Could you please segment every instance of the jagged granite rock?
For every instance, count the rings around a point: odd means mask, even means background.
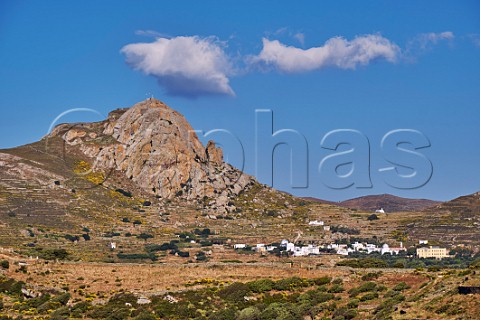
[[[69,145],[80,145],[81,150],[93,160],[94,169],[103,171],[114,170],[120,171],[142,189],[161,198],[181,197],[190,200],[202,201],[206,199],[213,200],[211,207],[216,210],[226,212],[231,198],[237,195],[248,186],[255,182],[254,178],[245,174],[223,161],[223,152],[210,140],[205,148],[184,116],[156,99],[148,99],[128,109],[119,109],[111,112],[106,120],[95,125],[89,124],[79,124],[73,127],[61,125],[53,130],[52,135],[61,136]]]

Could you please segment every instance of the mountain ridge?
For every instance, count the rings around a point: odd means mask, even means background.
[[[384,209],[385,212],[416,211],[420,211],[439,204],[442,202],[428,199],[419,199],[405,198],[389,194],[377,194],[375,195],[370,195],[362,196],[337,202],[309,197],[303,197],[305,199],[322,203],[330,204],[357,210],[370,211],[374,212],[375,210]]]

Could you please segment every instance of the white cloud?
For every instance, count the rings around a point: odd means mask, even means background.
[[[232,73],[232,66],[220,43],[214,37],[202,38],[195,36],[180,36],[168,39],[161,37],[150,43],[135,43],[124,46],[121,51],[126,57],[127,63],[132,67],[156,78],[169,94],[190,97],[197,97],[201,95],[210,95],[214,94],[235,95],[229,84],[228,75]]]
[[[367,65],[372,61],[378,59],[384,59],[390,62],[395,62],[400,54],[400,48],[389,40],[379,35],[367,35],[357,37],[353,40],[349,41],[341,37],[335,37],[327,40],[323,46],[310,48],[306,50],[291,46],[284,45],[277,40],[272,41],[265,38],[263,40],[263,48],[259,55],[248,58],[250,64],[271,66],[281,71],[290,73],[301,72],[306,72],[327,67],[335,67],[343,69],[354,69],[360,65]]]
[[[424,33],[417,36],[410,45],[414,45],[412,46],[418,45],[420,49],[424,50],[428,49],[431,45],[436,45],[438,42],[443,41],[452,41],[454,38],[454,34],[450,31],[445,31],[447,32],[435,33]]]

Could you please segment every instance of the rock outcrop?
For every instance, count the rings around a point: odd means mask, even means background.
[[[216,211],[230,211],[229,200],[254,182],[254,179],[224,162],[222,150],[211,141],[204,147],[191,126],[183,116],[157,99],[149,99],[134,105],[131,109],[119,109],[111,112],[107,120],[96,124],[79,124],[72,126],[61,125],[53,131],[51,135],[60,135],[68,145],[79,145],[81,150],[93,160],[94,169],[103,171],[118,170],[144,190],[161,198],[167,199],[177,197],[195,201],[206,201]]]

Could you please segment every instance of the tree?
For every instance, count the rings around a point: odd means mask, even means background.
[[[8,260],[2,260],[0,263],[0,267],[2,267],[4,269],[9,269],[9,267],[10,265]]]
[[[142,239],[146,241],[146,240],[154,237],[153,235],[145,233],[142,233],[136,237],[139,239]]]
[[[369,220],[367,221],[379,220],[378,216],[375,214],[370,215],[367,219]]]

